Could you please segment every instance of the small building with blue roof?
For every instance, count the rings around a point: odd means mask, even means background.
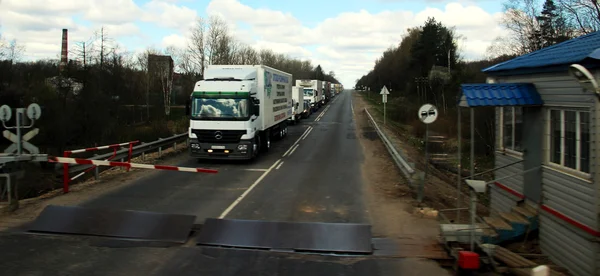
[[[569,269],[573,275],[600,275],[600,101],[594,89],[589,89],[569,72],[571,65],[578,64],[586,68],[596,79],[600,78],[600,32],[594,32],[495,65],[483,70],[488,76],[487,84],[462,84],[459,106],[472,109],[478,107],[491,106],[496,108],[496,125],[495,180],[490,189],[492,214],[484,221],[496,231],[483,242],[496,243],[522,236],[525,232],[539,229],[540,249],[554,262]]]

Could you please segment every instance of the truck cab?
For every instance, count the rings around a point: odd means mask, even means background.
[[[191,96],[190,121],[189,135],[191,155],[198,158],[212,156],[226,156],[234,159],[238,157],[242,158],[254,154],[258,147],[254,139],[256,127],[256,122],[255,118],[259,115],[258,110],[259,100],[251,95],[256,86],[252,81],[245,81],[221,79],[209,79],[197,83],[194,91]]]
[[[311,108],[313,112],[320,108],[320,105],[318,99],[318,91],[314,89],[310,88],[303,88],[303,91],[304,99],[308,101]]]

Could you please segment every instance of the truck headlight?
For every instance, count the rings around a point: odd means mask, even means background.
[[[191,143],[190,145],[192,149],[198,149],[202,148],[200,146],[200,144],[195,143]]]
[[[243,145],[238,145],[237,149],[240,151],[247,151],[248,147],[249,146],[245,144]]]

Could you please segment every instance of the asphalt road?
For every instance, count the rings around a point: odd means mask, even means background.
[[[200,163],[191,158],[177,166],[215,168],[219,170],[218,174],[196,174],[164,171],[160,173],[150,174],[115,192],[85,203],[85,207],[122,209],[196,215],[196,223],[203,223],[206,218],[218,218],[253,219],[279,221],[348,222],[368,223],[365,214],[366,210],[362,202],[362,185],[360,169],[362,155],[358,141],[355,136],[352,113],[350,106],[351,96],[347,93],[335,98],[331,103],[297,125],[288,127],[288,136],[282,140],[274,142],[271,150],[253,162],[204,161]]]
[[[361,171],[362,154],[353,123],[350,91],[339,95],[331,103],[297,125],[289,127],[289,135],[283,140],[274,142],[271,151],[253,162],[199,162],[190,158],[178,166],[218,168],[219,173],[215,175],[172,172],[159,172],[149,173],[127,186],[82,204],[86,207],[122,209],[196,215],[196,223],[202,224],[206,218],[228,218],[277,221],[370,223],[364,201]],[[145,246],[118,245],[102,238],[75,236],[50,236],[0,233],[0,274],[8,275],[198,275],[320,275],[396,275],[398,271],[409,272],[419,268],[413,261],[398,259],[385,259],[302,255],[259,251],[183,246],[165,248]]]

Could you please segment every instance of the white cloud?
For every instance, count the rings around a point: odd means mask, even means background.
[[[260,40],[252,45],[257,49],[270,49],[278,53],[284,54],[294,58],[299,58],[312,56],[312,52],[300,46],[293,45],[288,43],[276,42]]]
[[[187,44],[187,39],[181,35],[179,34],[173,34],[163,37],[161,44],[164,48],[171,46],[173,46],[177,48],[185,48]]]
[[[195,23],[197,16],[197,12],[194,10],[184,6],[174,5],[176,1],[154,0],[147,3],[144,7],[146,12],[142,18],[144,21],[156,23],[158,26],[175,29],[185,32]]]
[[[133,2],[133,0],[91,0],[91,6],[85,14],[85,18],[93,22],[108,24],[118,24],[131,23],[141,17],[143,13],[142,9]]]
[[[229,22],[243,22],[251,26],[251,31],[262,40],[283,42],[298,45],[308,45],[320,43],[312,30],[302,25],[302,23],[291,14],[273,10],[259,8],[255,9],[243,4],[236,0],[212,0],[207,7],[207,13],[211,15],[219,15]]]
[[[344,84],[353,85],[355,80],[372,68],[374,62],[386,48],[399,43],[402,36],[407,28],[423,25],[429,16],[449,27],[455,26],[458,34],[466,37],[468,43],[461,43],[462,54],[467,58],[474,59],[483,57],[486,49],[496,37],[503,34],[503,29],[497,24],[500,14],[491,14],[478,7],[472,2],[461,1],[447,4],[444,9],[428,8],[416,13],[401,10],[372,13],[365,10],[341,13],[334,17],[323,20],[314,28],[308,28],[291,14],[273,10],[252,8],[235,0],[214,0],[207,6],[208,14],[226,15],[226,20],[243,23],[250,26],[250,31],[259,38],[255,45],[271,48],[278,52],[312,58],[313,64],[320,64],[326,71],[333,70]],[[316,46],[314,53],[308,50],[310,46]]]
[[[89,2],[78,0],[2,0],[0,3],[2,10],[28,14],[33,15],[52,15],[54,16],[67,15],[85,10],[91,7]]]

